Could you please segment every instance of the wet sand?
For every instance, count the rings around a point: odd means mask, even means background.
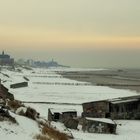
[[[80,81],[89,82],[93,85],[102,86],[108,86],[114,88],[123,89],[127,89],[134,90],[138,92],[140,92],[140,69],[121,69],[117,70],[113,69],[112,70],[108,70],[92,71],[79,71],[59,72],[63,77],[71,79]]]

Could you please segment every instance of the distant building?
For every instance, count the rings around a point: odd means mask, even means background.
[[[29,66],[34,67],[34,60],[30,59],[28,59],[26,63],[28,67]]]
[[[0,65],[13,66],[14,64],[14,59],[9,57],[11,56],[6,54],[5,55],[4,50],[1,55],[0,53]]]

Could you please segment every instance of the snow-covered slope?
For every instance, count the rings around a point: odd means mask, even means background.
[[[30,140],[34,139],[35,136],[40,133],[40,132],[37,122],[34,121],[25,117],[21,116],[11,113],[10,112],[11,116],[15,117],[16,120],[18,124],[15,124],[7,121],[3,121],[1,122],[0,120],[0,139],[3,140]]]

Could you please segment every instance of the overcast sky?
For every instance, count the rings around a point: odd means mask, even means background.
[[[0,50],[4,50],[11,54],[16,58],[32,58],[38,60],[45,60],[47,61],[53,58],[61,63],[75,67],[126,67],[135,68],[140,67],[139,61],[140,59],[140,0],[0,0]]]

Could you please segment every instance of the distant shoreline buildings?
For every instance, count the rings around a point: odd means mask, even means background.
[[[68,68],[69,66],[62,65],[58,63],[59,62],[53,60],[52,58],[52,60],[47,62],[43,61],[35,61],[31,59],[26,60],[22,59],[20,59],[15,62],[13,57],[12,59],[11,57],[8,53],[7,55],[3,50],[2,53],[0,55],[0,66],[12,66],[13,68],[14,64],[25,65],[23,66],[28,66],[36,68],[50,68],[55,67],[53,68],[60,67],[66,67]]]
[[[55,67],[53,68],[60,67],[64,67],[68,68],[70,66],[65,66],[60,64],[52,59],[52,60],[47,62],[35,61],[34,64],[36,67],[43,67],[50,68]]]
[[[23,65],[36,68],[55,68],[62,67],[69,68],[69,66],[62,65],[58,63],[58,62],[53,60],[53,59],[50,61],[45,62],[47,61],[37,61],[30,59],[26,60],[22,59],[19,59],[17,62],[17,64]]]
[[[10,55],[4,53],[6,52],[2,51],[2,53],[0,55],[0,65],[3,66],[13,66],[14,64],[14,59],[10,57]]]

